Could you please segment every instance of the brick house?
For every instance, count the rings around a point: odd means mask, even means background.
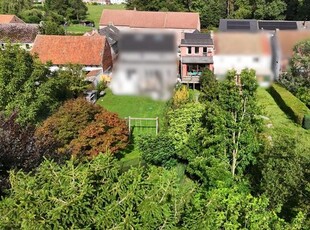
[[[185,33],[180,45],[180,65],[181,79],[182,83],[192,83],[194,84],[199,82],[199,77],[204,69],[208,69],[213,70],[213,62],[214,46],[212,36],[210,33],[206,34],[201,33],[198,31],[191,33]]]
[[[105,37],[101,36],[69,36],[47,35],[38,35],[35,40],[31,53],[34,54],[36,53],[41,61],[41,62],[45,63],[49,61],[53,62],[53,67],[57,69],[57,67],[70,63],[73,64],[79,64],[83,66],[85,71],[90,71],[98,69],[102,69],[103,71],[107,71],[112,68],[112,60],[110,47]]]
[[[101,18],[99,23],[99,27],[102,28],[107,26],[112,25],[118,28],[121,32],[130,30],[140,32],[173,32],[176,34],[177,44],[178,46],[180,44],[181,38],[182,33],[191,33],[196,30],[200,31],[200,19],[198,13],[182,12],[155,12],[147,11],[125,10],[103,10]]]

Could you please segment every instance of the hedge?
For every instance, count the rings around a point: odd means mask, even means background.
[[[302,126],[307,129],[310,129],[310,111],[304,103],[303,103],[291,93],[283,87],[278,84],[273,84],[270,89],[271,94],[277,102],[283,111],[287,113],[290,117],[292,117],[294,121]]]

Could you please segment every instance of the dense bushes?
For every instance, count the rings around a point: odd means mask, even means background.
[[[297,98],[283,87],[277,84],[273,84],[270,89],[271,94],[280,105],[280,106],[287,114],[293,118],[295,122],[301,125],[303,125],[304,118],[306,114],[310,114],[310,112],[308,108]]]

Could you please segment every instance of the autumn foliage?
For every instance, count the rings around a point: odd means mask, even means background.
[[[125,120],[120,119],[117,114],[113,113],[104,110],[100,113],[96,114],[95,120],[83,129],[80,130],[78,138],[74,139],[69,145],[70,151],[73,155],[84,154],[88,156],[95,156],[102,152],[107,152],[114,153],[125,148],[127,145],[129,132]]]
[[[103,108],[97,105],[92,104],[81,98],[67,101],[57,112],[51,116],[37,129],[36,134],[37,138],[42,142],[47,145],[51,142],[57,142],[58,146],[57,153],[70,153],[74,155],[86,154],[92,156],[96,155],[100,152],[104,152],[109,151],[113,153],[126,147],[128,139],[128,133],[125,121],[120,119],[116,114],[107,111]]]

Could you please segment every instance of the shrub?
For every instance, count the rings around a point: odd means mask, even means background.
[[[167,135],[161,134],[157,136],[153,136],[149,135],[141,137],[138,141],[138,147],[139,149],[142,153],[142,159],[147,163],[168,168],[173,167],[176,163],[176,153],[174,145],[172,139]]]
[[[304,103],[303,103],[291,93],[283,87],[277,84],[273,84],[270,89],[270,91],[272,95],[280,106],[287,114],[293,118],[295,122],[303,126],[303,122],[305,114],[310,114],[310,110],[306,107]]]
[[[303,128],[308,129],[310,129],[310,114],[306,114],[304,117],[303,124]]]

